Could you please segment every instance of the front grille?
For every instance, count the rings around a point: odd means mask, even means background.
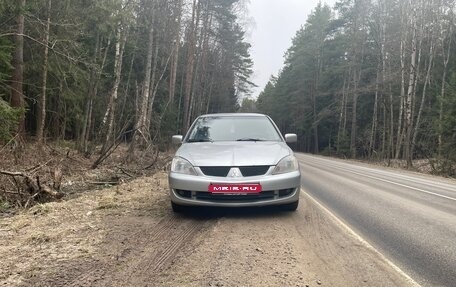
[[[268,171],[269,167],[270,166],[241,166],[239,168],[241,172],[244,177],[255,176],[263,175]]]
[[[196,199],[199,200],[223,201],[251,201],[262,200],[273,199],[274,197],[274,191],[265,191],[258,193],[254,194],[238,195],[213,194],[208,192],[196,192]]]
[[[209,176],[226,177],[231,168],[232,167],[224,167],[210,166],[208,167],[200,167],[201,171],[206,175]]]
[[[223,166],[202,166],[204,167],[200,167],[201,171],[207,176],[209,176],[226,177],[230,171],[231,167]],[[239,167],[239,169],[244,177],[256,176],[263,175],[268,171],[270,166],[243,166]]]
[[[291,196],[295,190],[295,187],[290,189],[273,190],[267,191],[263,191],[259,193],[252,194],[236,195],[231,194],[229,195],[198,191],[194,192],[194,200],[208,201],[231,202],[254,202],[264,200],[270,200],[276,198],[281,198]],[[181,190],[177,189],[176,192],[179,196],[183,198],[192,199],[192,191],[186,190]]]

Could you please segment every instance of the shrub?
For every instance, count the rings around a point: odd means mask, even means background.
[[[20,117],[22,111],[18,109],[13,108],[6,102],[0,98],[0,143],[8,142],[14,135],[16,129],[17,129]]]

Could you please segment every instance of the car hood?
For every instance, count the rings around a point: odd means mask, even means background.
[[[205,142],[203,143],[184,143],[178,150],[176,155],[186,159],[190,161],[193,166],[242,166],[267,165],[275,165],[285,156],[292,154],[292,150],[283,142]]]

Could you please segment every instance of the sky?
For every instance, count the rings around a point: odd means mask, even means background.
[[[251,0],[248,6],[250,22],[246,39],[252,46],[250,51],[254,64],[254,73],[252,80],[258,87],[253,89],[252,96],[256,98],[267,83],[271,75],[277,75],[283,65],[285,52],[291,46],[292,40],[298,30],[305,24],[307,17],[312,11],[317,6],[318,2],[326,3],[332,7],[337,0]]]

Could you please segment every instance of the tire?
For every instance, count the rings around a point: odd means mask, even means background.
[[[173,202],[171,202],[171,205],[173,212],[178,213],[183,213],[187,211],[187,207],[182,205],[177,204]]]
[[[296,201],[282,206],[282,210],[286,211],[293,212],[297,210],[299,204],[299,200]]]

